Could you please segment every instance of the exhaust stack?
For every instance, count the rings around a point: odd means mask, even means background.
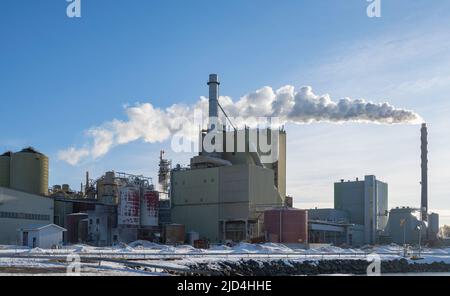
[[[424,122],[421,129],[421,217],[422,221],[428,221],[428,135],[427,126]]]
[[[210,131],[214,129],[218,123],[218,107],[219,87],[220,83],[217,74],[210,74],[208,83],[207,83],[209,87],[209,118],[208,131]]]

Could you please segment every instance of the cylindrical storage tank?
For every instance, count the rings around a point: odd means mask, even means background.
[[[102,202],[108,204],[116,204],[118,203],[119,195],[118,189],[119,187],[118,182],[115,175],[115,172],[111,171],[110,172],[106,172],[103,178],[99,179],[97,183],[98,199]]]
[[[149,227],[158,226],[158,219],[159,197],[159,193],[149,188],[144,188],[140,205],[140,223],[142,227]]]
[[[278,208],[265,211],[264,214],[264,227],[267,239],[271,242],[278,243],[307,244],[308,242],[308,212],[304,210],[289,208]]]
[[[120,188],[120,196],[118,206],[118,225],[120,226],[139,227],[140,221],[140,188],[133,186],[125,186]]]
[[[34,194],[43,195],[48,195],[49,163],[48,157],[41,153],[30,147],[31,148],[26,148],[19,152],[13,153],[11,157],[10,178],[10,187],[14,189],[23,191]]]
[[[10,162],[12,153],[11,152],[7,152],[1,155],[0,156],[0,187],[10,187]]]
[[[428,226],[429,240],[437,240],[438,238],[439,230],[439,215],[436,213],[430,213],[428,217]]]
[[[104,177],[105,181],[105,183],[110,184],[114,183],[115,179],[115,172],[113,171],[108,171],[110,172],[106,172]]]

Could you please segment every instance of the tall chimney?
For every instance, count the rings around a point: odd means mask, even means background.
[[[209,119],[208,130],[212,130],[216,127],[218,115],[218,107],[219,87],[220,83],[218,79],[218,75],[216,74],[210,74],[209,76],[209,80],[207,84],[209,85]]]
[[[428,221],[428,147],[428,133],[426,123],[423,123],[421,129],[421,215],[422,221]]]
[[[85,190],[85,194],[89,193],[88,192],[89,186],[90,186],[89,181],[89,171],[86,171],[86,179]]]

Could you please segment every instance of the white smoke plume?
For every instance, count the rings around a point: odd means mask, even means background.
[[[357,122],[385,124],[418,124],[423,122],[422,118],[415,112],[408,110],[396,108],[388,103],[375,103],[359,99],[353,100],[346,97],[335,102],[327,95],[317,96],[310,87],[303,87],[297,92],[293,86],[288,85],[274,91],[271,87],[264,87],[254,92],[244,96],[235,102],[229,97],[220,97],[220,103],[230,117],[236,118],[235,122],[240,126],[247,124],[256,118],[267,117],[277,117],[282,124],[289,123],[305,124],[317,122],[341,123],[348,122]],[[58,158],[74,166],[85,159],[96,159],[106,154],[115,146],[138,140],[150,143],[162,142],[169,139],[174,134],[181,134],[188,139],[194,139],[198,137],[199,127],[194,119],[194,110],[200,110],[203,115],[203,119],[207,119],[208,99],[202,96],[197,103],[191,106],[175,104],[165,109],[155,108],[151,103],[145,103],[125,108],[127,120],[113,120],[88,130],[86,134],[89,140],[84,147],[80,148],[71,147],[58,153]]]

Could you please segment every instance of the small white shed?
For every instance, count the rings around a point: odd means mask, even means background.
[[[62,245],[63,241],[63,232],[67,231],[66,229],[57,225],[53,224],[49,224],[47,225],[31,226],[19,229],[19,234],[20,240],[23,246],[27,246],[33,248],[39,248],[48,249],[53,248],[57,246]]]

